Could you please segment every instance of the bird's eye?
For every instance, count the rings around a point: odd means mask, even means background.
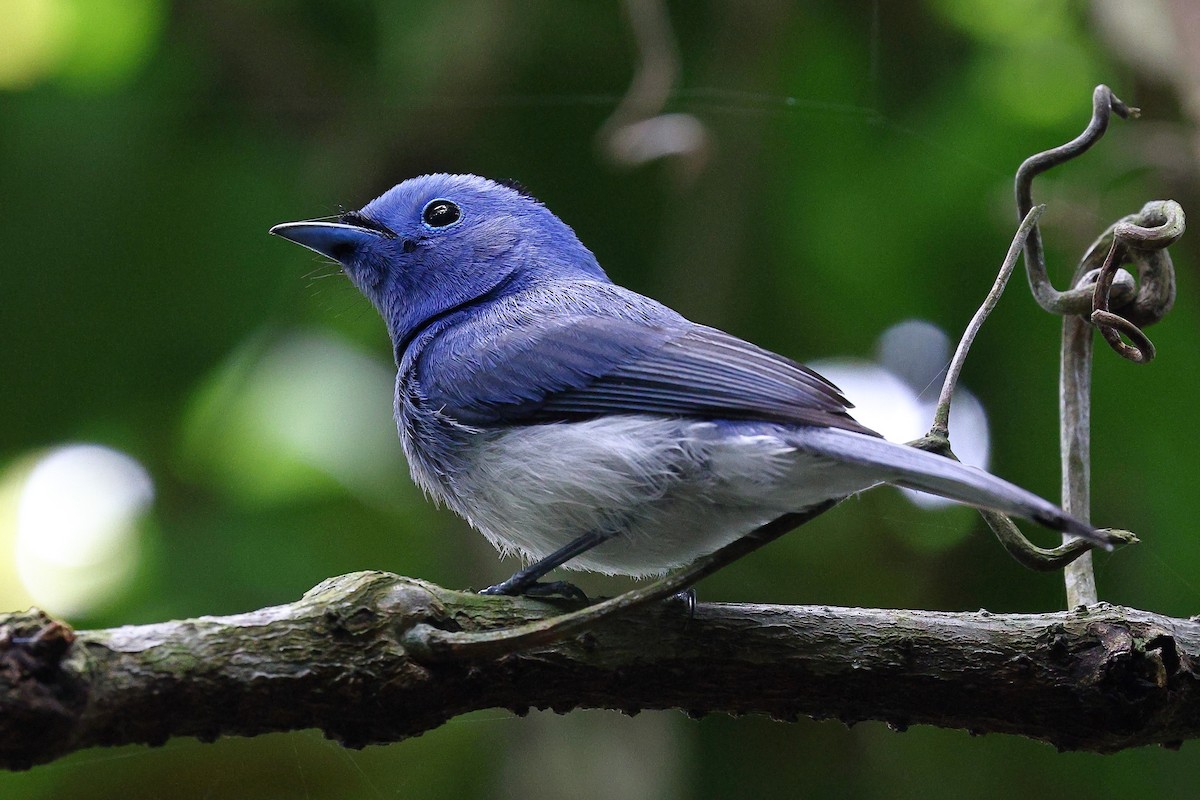
[[[422,216],[424,223],[431,228],[443,228],[453,224],[461,218],[461,211],[458,206],[449,200],[441,199],[431,200],[425,207]]]

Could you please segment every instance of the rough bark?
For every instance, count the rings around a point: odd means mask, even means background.
[[[294,603],[244,614],[76,632],[36,611],[0,616],[0,768],[24,769],[85,747],[135,743],[160,744],[173,736],[215,737],[314,728],[351,747],[393,742],[425,732],[466,711],[500,706],[520,713],[536,708],[682,709],[691,715],[722,713],[885,721],[898,728],[919,724],[1024,735],[1064,748],[1107,752],[1154,743],[1172,746],[1200,735],[1200,622],[1103,604],[1070,612],[1030,615],[750,605],[700,604],[690,620],[685,602],[667,602],[640,608],[541,649],[466,660],[452,656],[423,661],[411,637],[419,622],[445,630],[485,630],[547,617],[562,610],[552,603],[462,593],[387,573],[363,572],[329,579]]]

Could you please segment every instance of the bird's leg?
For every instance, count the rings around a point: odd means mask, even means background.
[[[545,645],[615,614],[624,613],[643,604],[662,600],[676,594],[714,572],[827,511],[845,498],[836,498],[821,502],[802,511],[785,514],[712,553],[700,557],[690,565],[667,575],[648,585],[636,587],[618,596],[554,617],[504,630],[472,631],[448,631],[427,626],[415,626],[405,637],[406,646],[428,658],[479,658],[511,653],[532,647]]]
[[[559,596],[587,601],[587,597],[579,588],[565,581],[538,583],[538,579],[573,558],[595,547],[616,535],[614,531],[607,532],[591,532],[584,534],[540,560],[518,571],[505,581],[482,590],[481,594],[494,595]]]

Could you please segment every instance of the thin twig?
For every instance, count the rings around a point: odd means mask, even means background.
[[[1090,522],[1090,400],[1094,330],[1083,318],[1075,315],[1063,316],[1060,361],[1060,446],[1062,488],[1061,505],[1066,512],[1085,522]],[[1091,554],[1087,552],[1063,568],[1067,609],[1098,602]],[[1063,533],[1063,546],[1071,546],[1078,537]]]
[[[1074,539],[1055,548],[1042,548],[1032,543],[1007,515],[984,509],[978,509],[980,514],[1006,551],[1023,566],[1036,571],[1050,571],[1060,569],[1079,558],[1097,545],[1082,539]],[[956,460],[947,437],[931,431],[925,437],[906,443],[910,446]],[[1138,543],[1138,538],[1129,531],[1108,528],[1101,530],[1111,546],[1115,547]]]
[[[966,327],[948,368],[936,408],[930,434],[948,437],[950,408],[953,394],[957,386],[968,353],[981,327],[998,303],[1011,276],[1021,252],[1045,208],[1044,204],[1029,209],[1022,220],[1013,238],[1006,256],[990,291]]]
[[[1096,546],[1087,540],[1075,537],[1054,548],[1042,548],[1029,541],[1010,518],[1000,513],[981,508],[979,512],[1007,552],[1024,567],[1036,571],[1052,571],[1063,568],[1089,553]],[[1132,532],[1122,530],[1105,529],[1105,533],[1115,545],[1137,544],[1139,540]]]

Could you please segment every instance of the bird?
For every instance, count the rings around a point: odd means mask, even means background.
[[[390,337],[397,369],[393,414],[412,477],[428,496],[456,512],[503,553],[520,555],[527,566],[483,593],[510,595],[551,593],[565,582],[541,582],[555,567],[645,578],[688,564],[785,515],[814,509],[884,483],[925,491],[968,505],[1020,516],[1111,549],[1111,538],[1036,495],[980,469],[885,439],[853,418],[850,404],[836,386],[808,367],[720,330],[689,320],[667,306],[613,282],[570,227],[520,184],[475,176],[437,173],[406,179],[361,208],[332,218],[278,224],[270,232],[334,260],[381,315]]]

